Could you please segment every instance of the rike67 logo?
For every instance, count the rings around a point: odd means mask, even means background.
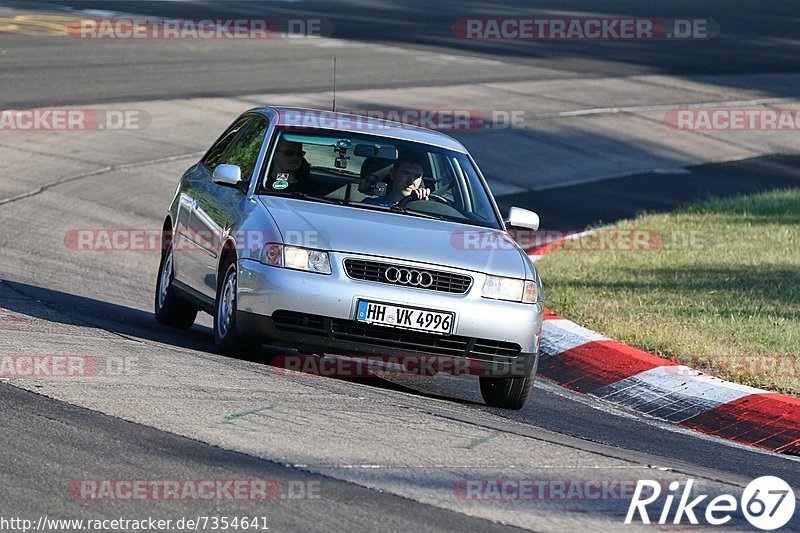
[[[630,525],[637,514],[643,524],[651,524],[650,510],[654,510],[658,513],[653,518],[660,526],[670,522],[676,525],[688,522],[693,525],[699,525],[698,516],[705,519],[705,523],[716,526],[728,524],[732,519],[733,515],[740,511],[751,525],[762,530],[774,530],[785,526],[793,517],[796,504],[795,495],[789,484],[775,476],[762,476],[751,481],[744,490],[739,500],[731,494],[721,494],[706,502],[704,513],[700,504],[710,497],[706,494],[696,495],[691,493],[694,480],[688,479],[681,491],[679,480],[671,482],[659,514],[657,507],[661,502],[656,503],[661,496],[661,484],[653,480],[639,480],[630,503],[624,523]],[[677,498],[678,502],[673,512],[673,503]]]

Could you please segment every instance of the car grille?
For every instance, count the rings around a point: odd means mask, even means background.
[[[328,338],[423,352],[437,355],[468,356],[472,358],[504,362],[511,362],[520,354],[521,348],[518,344],[507,342],[452,335],[446,336],[428,333],[380,326],[342,319],[331,318],[282,310],[274,313],[272,317],[274,325],[278,330]]]
[[[464,294],[470,289],[473,280],[471,276],[422,268],[417,268],[380,262],[351,259],[346,259],[344,262],[347,275],[354,279],[411,287],[449,293]],[[391,269],[399,269],[405,272],[398,277],[402,278],[398,281],[387,279],[387,272]],[[411,271],[417,272],[404,281],[404,274]],[[394,270],[388,274],[395,274]]]

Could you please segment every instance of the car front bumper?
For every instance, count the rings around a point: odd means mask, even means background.
[[[344,258],[375,259],[351,254],[330,253],[332,274],[325,275],[268,266],[255,261],[243,259],[239,261],[237,326],[242,336],[305,350],[336,354],[371,355],[422,355],[452,358],[465,358],[473,362],[481,375],[530,375],[536,368],[544,306],[538,304],[524,304],[483,298],[479,295],[485,279],[484,274],[391,259],[392,263],[468,274],[474,278],[467,294],[454,294],[354,279],[347,276],[343,264]],[[354,320],[359,300],[413,307],[455,313],[453,334],[446,336],[361,323]]]

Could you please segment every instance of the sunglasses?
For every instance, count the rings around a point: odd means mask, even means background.
[[[281,152],[291,157],[298,156],[303,156],[307,153],[306,152],[302,150],[298,150],[291,149],[282,151]]]

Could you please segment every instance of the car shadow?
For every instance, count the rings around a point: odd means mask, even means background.
[[[9,280],[0,280],[0,308],[11,321],[24,320],[26,316],[36,319],[69,325],[96,328],[125,337],[131,337],[210,354],[216,354],[211,328],[196,323],[188,330],[178,330],[157,323],[151,312],[47,288]],[[377,388],[459,403],[483,405],[479,402],[416,389],[373,374],[351,376],[313,372],[320,366],[306,365],[286,367],[285,357],[314,357],[296,350],[272,345],[262,345],[256,353],[238,359],[272,367],[276,372],[307,373],[317,377],[329,378]],[[0,316],[0,326],[4,317]]]

